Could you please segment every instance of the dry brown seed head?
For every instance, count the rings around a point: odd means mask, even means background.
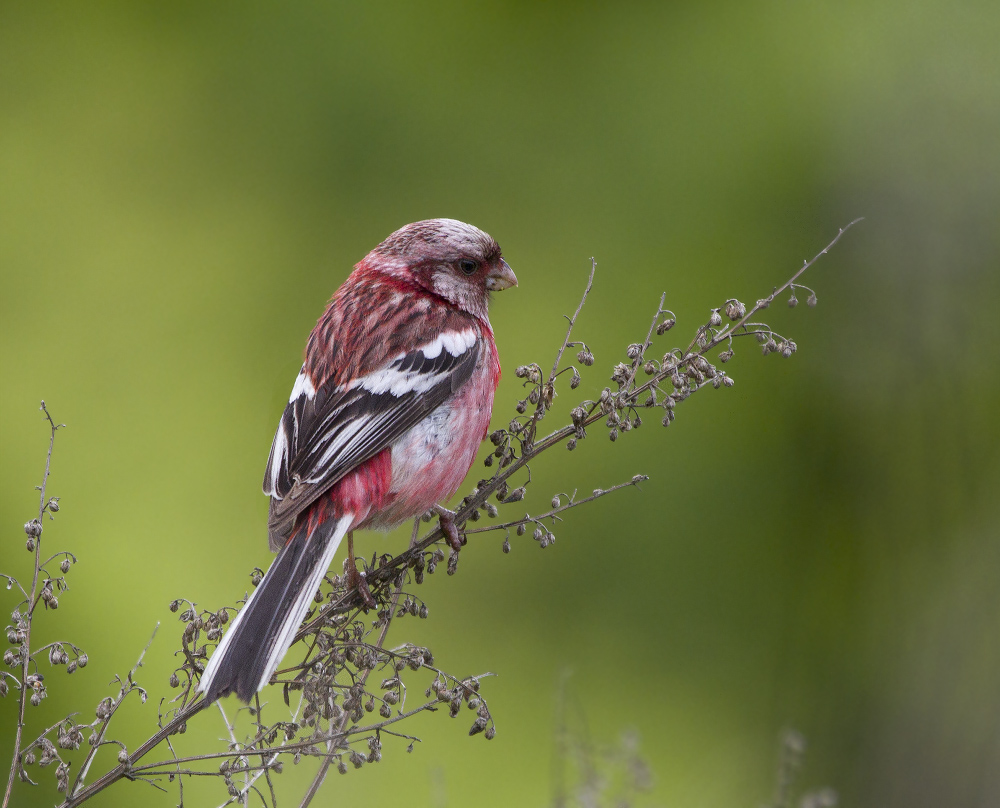
[[[737,300],[734,299],[727,302],[725,309],[726,315],[734,322],[742,318],[746,313],[746,308],[744,304]]]

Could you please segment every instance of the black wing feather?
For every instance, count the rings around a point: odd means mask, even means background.
[[[411,389],[398,395],[390,391],[373,392],[360,386],[345,390],[328,384],[320,387],[311,399],[303,394],[289,402],[283,414],[272,447],[264,479],[264,491],[272,496],[270,527],[272,550],[284,543],[298,515],[351,470],[377,454],[426,417],[469,379],[478,360],[479,346],[478,341],[456,357],[442,348],[437,356],[427,357],[422,350],[412,351],[389,364],[391,372],[411,374],[427,387],[421,391]]]

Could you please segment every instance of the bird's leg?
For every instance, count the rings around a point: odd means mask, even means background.
[[[365,573],[358,570],[354,553],[353,538],[353,531],[349,531],[348,536],[348,557],[345,561],[345,570],[348,589],[355,588],[367,608],[374,608],[377,604],[368,587]]]
[[[435,505],[432,511],[439,516],[440,526],[449,544],[454,551],[458,552],[465,543],[465,537],[459,530],[455,521],[455,513],[447,509],[440,505]]]

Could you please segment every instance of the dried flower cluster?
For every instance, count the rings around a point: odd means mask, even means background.
[[[586,342],[573,340],[573,331],[593,283],[596,266],[592,261],[588,283],[549,372],[535,362],[515,369],[525,391],[508,424],[489,435],[493,450],[483,461],[494,473],[476,484],[452,515],[419,537],[420,519],[415,522],[409,549],[397,555],[376,555],[365,568],[363,592],[348,584],[349,575],[326,577],[282,667],[273,675],[270,688],[246,712],[251,729],[241,731],[217,701],[230,741],[223,751],[180,756],[173,745],[190,720],[207,706],[196,689],[207,660],[236,610],[232,605],[209,612],[182,598],[169,604],[183,626],[169,686],[178,691],[158,718],[158,730],[133,751],[109,737],[109,727],[120,706],[132,692],[145,702],[147,692],[134,681],[143,656],[124,679],[115,677],[116,694],[101,701],[90,724],[67,717],[44,729],[32,742],[23,740],[26,705],[39,705],[47,691],[39,660],[70,673],[87,665],[87,654],[65,640],[33,650],[30,629],[39,605],[54,610],[75,557],[65,551],[41,560],[43,520],[59,511],[59,498],[45,498],[56,425],[42,405],[52,431],[37,516],[25,525],[28,550],[34,553],[33,582],[27,590],[11,576],[2,576],[22,594],[7,628],[6,670],[0,673],[0,697],[16,689],[20,703],[10,775],[2,808],[8,807],[16,777],[30,784],[27,767],[55,764],[56,787],[66,795],[64,807],[76,806],[121,779],[177,782],[182,805],[184,779],[196,775],[214,775],[223,782],[229,803],[245,804],[254,794],[265,804],[278,804],[274,781],[286,764],[314,758],[318,769],[301,805],[309,804],[332,767],[342,774],[382,760],[384,740],[399,739],[409,752],[418,739],[401,731],[400,723],[421,712],[440,711],[469,720],[469,734],[493,738],[497,730],[480,685],[486,674],[459,677],[437,667],[430,649],[407,643],[387,645],[387,635],[393,620],[428,618],[429,606],[413,591],[443,563],[449,576],[457,572],[460,550],[472,534],[502,531],[504,552],[511,552],[511,538],[529,536],[540,549],[553,545],[562,512],[647,480],[644,474],[585,495],[558,493],[546,499],[549,506],[533,513],[520,510],[529,490],[532,459],[562,443],[572,452],[599,422],[612,442],[641,427],[652,412],[665,427],[674,421],[677,405],[708,385],[715,389],[733,386],[732,378],[716,366],[732,360],[736,337],[752,337],[766,354],[794,355],[797,345],[754,317],[788,289],[790,306],[797,305],[796,290],[808,291],[808,305],[815,305],[815,294],[797,282],[802,273],[839,240],[846,229],[781,287],[749,308],[734,298],[713,309],[685,348],[653,346],[676,326],[676,316],[660,302],[642,341],[627,345],[623,359],[610,368],[610,382],[594,400],[584,399],[569,407],[568,422],[541,436],[540,423],[552,414],[559,385],[575,390],[596,360]],[[117,765],[89,784],[85,781],[98,748],[117,747]],[[90,749],[75,778],[59,753],[86,745]],[[150,751],[165,742],[171,756],[154,763],[143,762]],[[632,747],[625,746],[621,759],[638,760]],[[568,350],[574,349],[576,362],[561,366]],[[252,571],[252,585],[260,583],[261,570]]]

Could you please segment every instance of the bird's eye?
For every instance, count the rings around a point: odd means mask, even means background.
[[[471,275],[475,272],[477,268],[477,263],[474,261],[469,259],[465,259],[460,261],[459,265],[463,273],[467,275]]]

